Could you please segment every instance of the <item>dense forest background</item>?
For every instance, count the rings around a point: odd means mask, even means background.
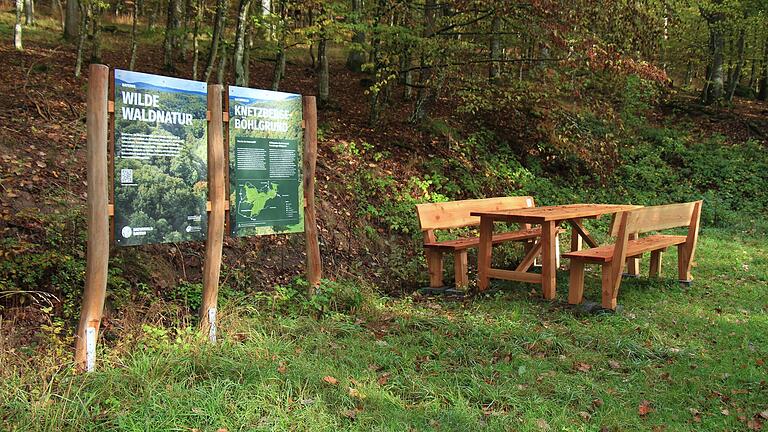
[[[2,206],[0,253],[0,312],[35,303],[38,311],[25,316],[31,323],[52,318],[67,330],[78,308],[84,273],[85,143],[85,86],[88,62],[186,78],[317,95],[320,107],[318,195],[321,241],[326,277],[373,280],[382,292],[407,293],[425,284],[426,276],[414,206],[418,202],[530,193],[541,205],[574,202],[603,202],[653,204],[704,198],[704,226],[735,227],[754,233],[766,232],[768,157],[765,150],[768,85],[768,4],[764,1],[530,1],[346,0],[342,1],[114,0],[22,0],[0,3],[2,125],[0,131]],[[108,320],[123,316],[127,304],[149,304],[159,299],[182,302],[188,312],[199,306],[202,244],[189,243],[114,249],[110,266]],[[222,282],[225,291],[235,296],[292,284],[303,268],[303,238],[297,235],[227,240]]]

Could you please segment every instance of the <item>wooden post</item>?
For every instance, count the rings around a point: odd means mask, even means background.
[[[486,290],[489,286],[490,282],[490,278],[488,274],[492,264],[492,244],[494,221],[489,217],[481,217],[481,221],[479,235],[480,241],[478,253],[478,288],[481,292]]]
[[[201,309],[199,310],[201,331],[207,332],[210,343],[216,343],[216,318],[220,271],[222,262],[222,253],[225,224],[226,195],[225,180],[225,172],[228,168],[225,163],[223,134],[222,109],[222,99],[223,85],[208,85],[208,109],[209,113],[208,134],[208,160],[209,198],[211,205],[208,221],[207,235],[203,273],[203,288]]]
[[[91,64],[89,70],[87,104],[87,252],[86,278],[82,301],[81,316],[77,331],[75,358],[76,365],[83,370],[92,371],[95,365],[95,348],[105,299],[109,254],[109,232],[107,168],[108,116],[107,109],[108,101],[109,69],[106,65]]]
[[[557,233],[557,227],[555,221],[547,221],[542,223],[542,232],[541,236],[542,252],[542,289],[544,298],[550,300],[555,299],[556,295],[556,278],[558,246]]]
[[[307,277],[310,287],[310,295],[313,291],[320,284],[322,269],[317,226],[315,203],[315,176],[317,156],[317,115],[316,100],[314,96],[303,96],[303,118],[305,123],[304,136],[303,177],[304,201],[305,211],[304,218],[307,255]]]

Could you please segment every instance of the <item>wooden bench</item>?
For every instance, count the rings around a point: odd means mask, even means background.
[[[621,213],[616,218],[611,230],[611,235],[615,237],[617,243],[579,251],[569,252],[561,256],[571,259],[570,268],[569,303],[578,304],[583,301],[584,279],[584,265],[590,263],[602,265],[602,307],[608,309],[615,310],[624,264],[628,259],[637,258],[647,252],[651,252],[650,269],[650,277],[661,276],[662,253],[669,247],[678,246],[678,273],[681,282],[691,282],[691,270],[698,234],[702,201],[687,203],[648,207]],[[664,230],[677,227],[688,227],[687,235],[670,235],[656,234],[640,238],[638,234]]]
[[[436,240],[435,230],[453,229],[479,225],[480,218],[469,215],[474,211],[493,211],[533,207],[535,202],[531,196],[504,197],[423,204],[416,205],[421,229],[424,234],[424,246],[430,281],[430,287],[436,288],[443,286],[443,253],[454,253],[455,284],[459,289],[468,286],[467,265],[467,249],[479,247],[479,237],[460,238],[455,240],[440,241]],[[526,242],[526,250],[533,246],[533,240],[541,236],[541,228],[532,229],[529,225],[524,225],[520,230],[502,233],[493,236],[493,244],[514,241]]]

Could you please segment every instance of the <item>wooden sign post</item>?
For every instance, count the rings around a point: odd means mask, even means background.
[[[79,368],[89,371],[93,370],[95,363],[95,348],[105,299],[109,254],[109,234],[107,154],[108,138],[108,103],[109,71],[108,66],[93,64],[89,68],[87,107],[87,252],[86,279],[82,302],[81,318],[77,329],[75,362]]]
[[[75,361],[80,370],[92,371],[95,365],[96,345],[105,302],[110,246],[110,194],[114,185],[110,183],[113,167],[109,166],[108,153],[115,150],[110,147],[109,112],[116,110],[109,102],[110,85],[109,68],[103,65],[92,64],[89,70],[87,105],[87,263],[80,322],[77,329]],[[211,343],[216,343],[217,302],[224,238],[227,220],[226,213],[230,206],[228,191],[228,142],[225,142],[223,125],[229,121],[229,112],[223,112],[223,85],[209,85],[207,89],[207,116],[208,222],[203,273],[203,289],[199,323]],[[317,109],[314,95],[302,98],[304,134],[303,184],[305,218],[304,222],[307,250],[307,278],[312,292],[321,282],[321,263],[314,197],[315,176],[317,153]],[[130,239],[134,229],[126,225],[123,238]],[[133,185],[132,172],[119,180]],[[187,82],[197,86],[204,83]],[[175,78],[166,78],[170,80],[183,81]],[[184,84],[184,90],[191,84]],[[192,121],[192,114],[187,120]]]
[[[322,266],[319,245],[314,192],[317,155],[317,112],[315,96],[303,96],[303,116],[305,124],[304,136],[303,182],[305,213],[305,231],[307,254],[307,277],[310,287],[310,295],[321,282]]]
[[[202,331],[207,333],[210,342],[215,343],[216,339],[216,321],[220,271],[222,262],[222,252],[225,227],[225,213],[228,200],[225,184],[225,172],[228,168],[224,153],[222,98],[223,85],[208,85],[208,155],[210,212],[208,218],[208,227],[203,274],[203,297],[200,312],[200,324]]]

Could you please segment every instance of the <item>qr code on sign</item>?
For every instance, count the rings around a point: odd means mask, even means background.
[[[133,183],[133,169],[121,169],[120,174],[120,180],[122,184],[128,184]]]

